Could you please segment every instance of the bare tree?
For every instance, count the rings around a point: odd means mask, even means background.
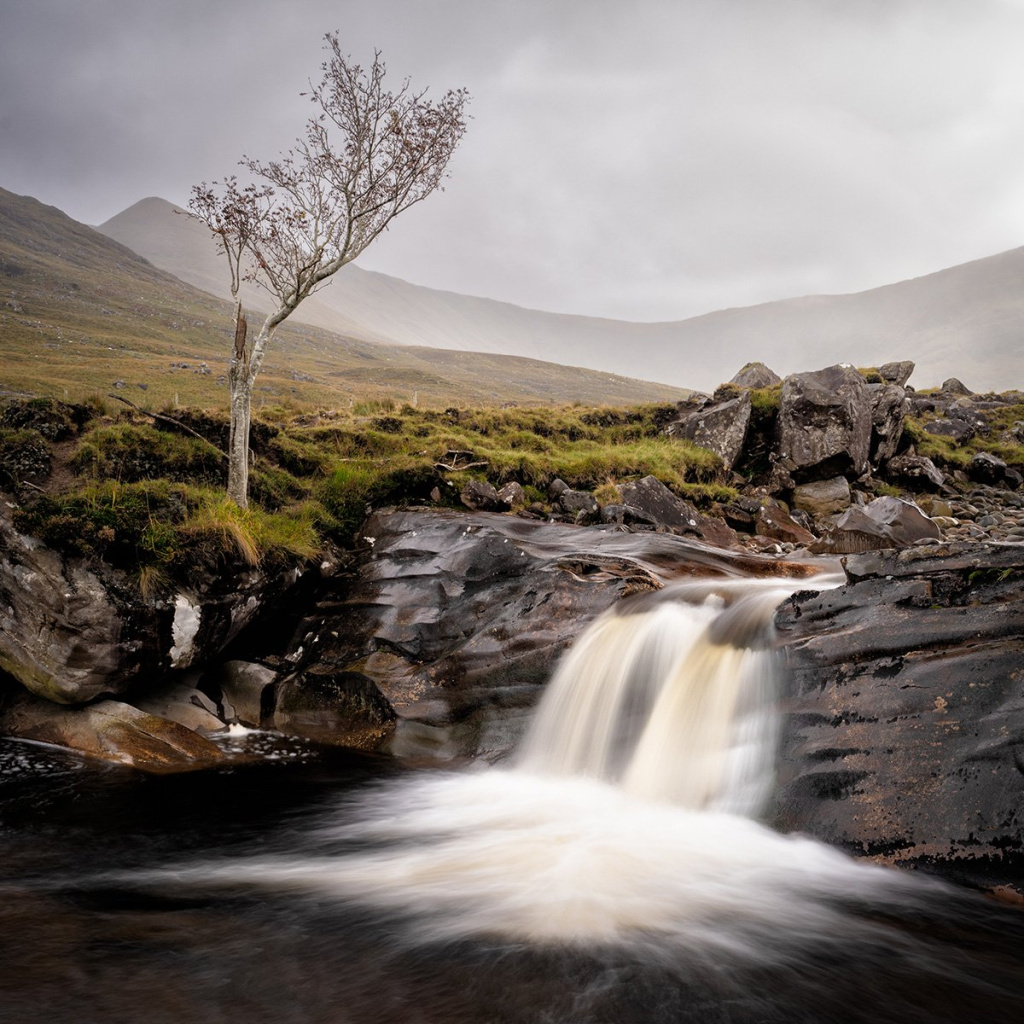
[[[395,93],[384,87],[386,68],[378,51],[370,68],[362,68],[341,52],[337,33],[325,35],[328,58],[321,66],[322,77],[306,94],[318,108],[293,148],[268,164],[246,156],[240,161],[250,179],[243,185],[236,176],[194,187],[188,211],[212,230],[229,265],[235,308],[235,337],[229,365],[231,428],[229,447],[228,497],[244,509],[248,504],[249,436],[252,391],[268,345],[280,323],[345,264],[356,258],[399,214],[441,187],[449,160],[466,130],[466,89],[450,90],[437,101],[426,99],[426,90],[414,92],[406,78]],[[277,304],[250,343],[239,291],[242,281],[251,281],[266,290]]]

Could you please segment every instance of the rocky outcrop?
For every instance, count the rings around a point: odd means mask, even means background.
[[[868,386],[860,373],[850,365],[836,365],[816,372],[793,374],[783,382],[778,419],[777,467],[793,484],[838,475],[855,478],[866,472],[871,448],[873,404]]]
[[[280,594],[295,578],[270,577],[258,571],[240,567],[210,579],[199,592],[180,591],[169,599],[144,600],[126,574],[100,561],[61,555],[16,530],[10,520],[11,503],[0,500],[0,667],[34,694],[60,704],[84,703],[105,695],[124,694],[138,679],[160,680],[171,670],[203,663],[222,649],[249,622],[271,593]]]
[[[810,565],[715,548],[698,540],[654,532],[632,533],[598,527],[581,528],[498,515],[419,510],[374,514],[364,529],[365,554],[352,573],[328,583],[283,647],[259,647],[255,636],[249,657],[279,667],[279,678],[293,677],[294,701],[308,688],[311,673],[339,680],[378,716],[380,729],[389,729],[387,714],[372,694],[380,693],[396,717],[392,748],[407,752],[495,756],[506,753],[556,660],[593,618],[626,595],[654,589],[686,576],[789,573],[802,576],[814,571]],[[260,709],[266,723],[279,684],[250,668],[233,665],[229,697]],[[297,720],[288,706],[271,718],[279,727],[308,734],[308,723]]]
[[[836,590],[797,594],[783,605],[776,619],[789,669],[776,816],[777,823],[886,861],[927,867],[980,883],[995,878],[1024,880],[1024,817],[1020,808],[1024,779],[1024,546],[1008,544],[962,545],[953,544],[851,556],[846,562],[848,584]]]

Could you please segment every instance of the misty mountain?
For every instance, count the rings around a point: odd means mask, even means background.
[[[1024,333],[1024,247],[921,277],[854,294],[804,297],[724,310],[677,322],[637,323],[536,311],[497,301],[426,288],[349,264],[295,314],[300,320],[369,341],[525,356],[708,390],[730,377],[746,362],[760,359],[782,374],[846,361],[863,367],[906,357],[918,363],[913,383],[922,388],[956,375],[977,391],[1024,385],[1024,362],[1019,355]],[[205,228],[162,199],[149,198],[104,223],[99,229],[184,280],[220,296],[227,296],[227,273]],[[246,300],[257,308],[267,308],[266,296],[250,291]]]
[[[198,227],[161,204],[167,215],[151,240],[165,252],[154,261],[53,207],[0,189],[0,393],[44,394],[76,398],[112,392],[155,407],[165,403],[223,406],[227,400],[224,372],[233,334],[231,304],[155,265],[172,259],[178,245],[174,231]],[[333,407],[373,398],[431,404],[562,403],[578,400],[591,404],[629,405],[649,401],[672,401],[685,397],[682,390],[620,376],[516,356],[367,342],[344,332],[337,315],[330,319],[340,333],[292,321],[283,325],[270,348],[256,388],[257,405],[296,401]],[[201,228],[197,247],[218,268],[216,257]]]

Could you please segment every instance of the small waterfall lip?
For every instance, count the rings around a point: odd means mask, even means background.
[[[721,810],[754,816],[762,809],[770,793],[778,729],[776,710],[777,682],[773,653],[775,611],[783,599],[800,589],[836,587],[845,577],[831,573],[811,578],[705,578],[683,582],[645,598],[632,612],[615,607],[594,622],[560,663],[541,700],[516,762],[523,769],[556,776],[579,775],[600,779],[622,787],[638,798],[663,801],[698,810]]]

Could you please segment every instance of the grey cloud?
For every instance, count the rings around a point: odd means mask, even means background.
[[[364,59],[379,45],[393,74],[436,89],[466,84],[474,95],[471,130],[454,161],[448,191],[406,214],[359,262],[421,283],[545,308],[639,319],[667,319],[789,295],[856,290],[923,273],[1024,243],[1024,72],[1024,9],[1006,0],[772,0],[636,0],[523,0],[513,3],[460,0],[218,0],[64,2],[0,0],[0,186],[37,195],[85,221],[100,222],[148,193],[183,203],[193,182],[230,173],[243,151],[268,156],[289,145],[307,112],[297,94],[319,65],[322,32],[338,27],[349,52]]]

